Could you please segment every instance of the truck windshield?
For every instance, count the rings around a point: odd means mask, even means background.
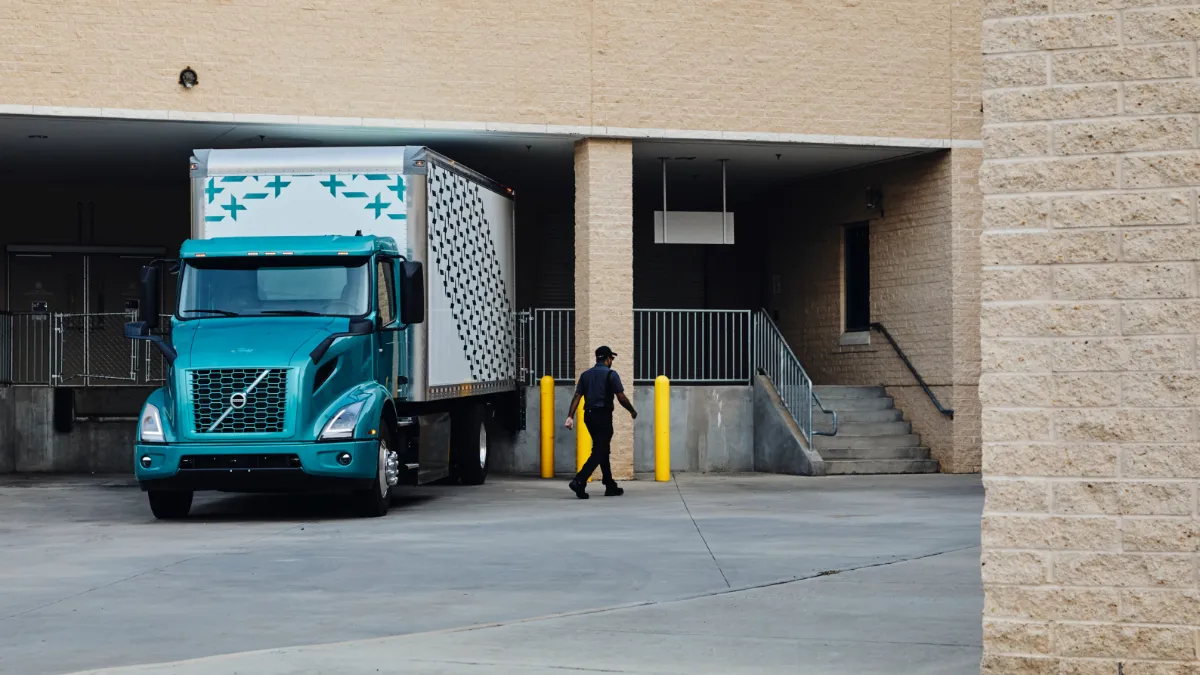
[[[368,258],[256,258],[189,258],[183,268],[178,313],[184,319],[214,317],[250,316],[363,316],[370,310]]]

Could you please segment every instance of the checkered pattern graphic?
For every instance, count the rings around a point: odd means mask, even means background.
[[[452,315],[473,380],[483,382],[512,379],[515,356],[514,315],[481,194],[480,186],[455,173],[434,165],[429,169],[429,242],[430,254],[445,289]]]

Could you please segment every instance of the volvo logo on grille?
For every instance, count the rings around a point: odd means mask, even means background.
[[[209,433],[215,432],[224,420],[236,410],[239,410],[247,406],[249,394],[271,373],[271,369],[264,369],[245,389],[244,391],[231,394],[228,400],[230,406],[207,428]]]

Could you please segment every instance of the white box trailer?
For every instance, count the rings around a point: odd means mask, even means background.
[[[368,235],[392,237],[409,259],[424,263],[427,321],[413,326],[408,368],[408,400],[416,402],[444,400],[514,390],[518,381],[515,284],[514,191],[423,146],[196,150],[191,161],[192,239],[247,236]]]

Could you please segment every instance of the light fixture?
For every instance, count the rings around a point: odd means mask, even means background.
[[[179,84],[186,88],[192,88],[198,84],[198,75],[189,65],[180,72],[179,79]]]
[[[48,137],[47,135],[39,134],[31,134],[27,137],[30,139],[47,139]]]
[[[874,209],[878,208],[882,212],[882,205],[883,197],[882,193],[879,189],[868,187],[866,191],[866,209]]]

